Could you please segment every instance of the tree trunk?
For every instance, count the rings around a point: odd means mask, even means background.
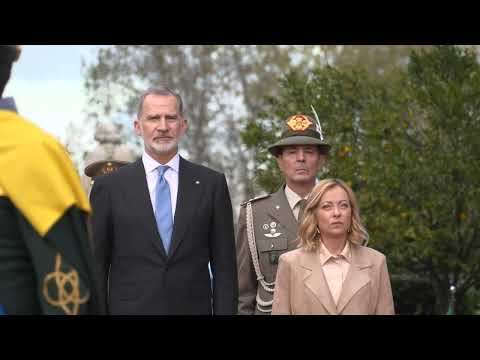
[[[450,298],[450,294],[449,285],[448,281],[443,281],[433,280],[432,282],[435,294],[436,299],[435,304],[435,314],[440,315],[445,315],[448,310]]]

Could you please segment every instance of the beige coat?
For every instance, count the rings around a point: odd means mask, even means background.
[[[299,249],[284,254],[280,257],[277,275],[272,314],[279,315],[394,315],[394,304],[386,261],[386,257],[378,251],[365,247],[351,244],[351,265],[347,274],[337,306],[335,304],[325,278],[318,253]]]

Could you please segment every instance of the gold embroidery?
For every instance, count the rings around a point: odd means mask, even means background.
[[[305,130],[313,124],[306,116],[300,115],[295,115],[290,118],[287,123],[291,130],[296,131],[303,131]]]
[[[80,305],[86,303],[90,297],[88,293],[82,298],[80,293],[79,282],[79,276],[77,271],[73,269],[67,273],[61,271],[61,255],[57,253],[55,263],[55,271],[47,274],[44,279],[43,288],[43,293],[46,300],[50,305],[59,307],[68,315],[78,315]],[[49,296],[48,283],[53,280],[57,288],[57,298],[55,299]]]
[[[108,162],[102,167],[101,172],[101,174],[107,174],[113,172],[115,169],[114,165],[110,162]]]

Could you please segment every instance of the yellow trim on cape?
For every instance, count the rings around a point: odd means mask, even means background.
[[[81,185],[79,176],[67,152],[57,140],[24,118],[13,112],[0,110],[0,187],[4,193],[21,212],[38,232],[43,237],[50,229],[73,204],[86,212],[91,212],[89,201]]]

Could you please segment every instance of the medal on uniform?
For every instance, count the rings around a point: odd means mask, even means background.
[[[264,236],[268,238],[276,238],[283,234],[280,232],[278,232],[277,225],[278,225],[276,222],[272,221],[273,222],[263,224],[263,229],[264,231],[268,231],[268,233],[264,233]],[[271,265],[277,265],[278,263],[279,256],[278,251],[274,251],[275,247],[274,243],[272,241],[271,246],[271,250],[268,255],[269,261]]]
[[[275,238],[283,234],[279,232],[277,232],[277,224],[276,222],[272,222],[269,224],[265,224],[264,223],[263,228],[265,231],[269,231],[269,233],[264,233],[264,237],[265,236],[269,238]]]
[[[279,256],[277,252],[278,251],[271,251],[269,255],[269,260],[271,265],[277,265],[278,263]]]

